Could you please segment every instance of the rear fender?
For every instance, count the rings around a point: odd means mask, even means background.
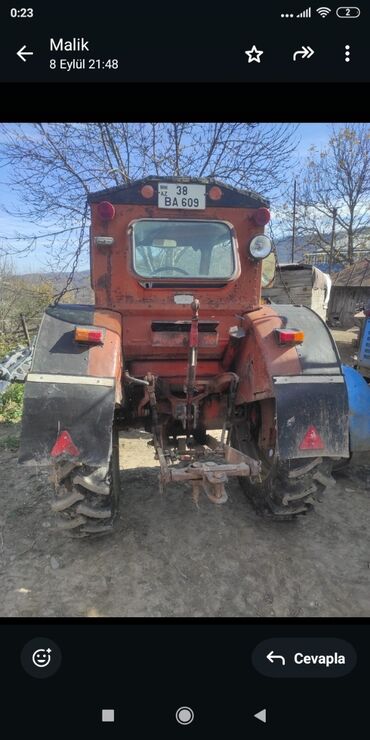
[[[236,397],[237,404],[254,402],[266,398],[275,397],[274,389],[273,376],[280,375],[300,374],[301,370],[299,359],[295,347],[279,347],[274,334],[274,329],[281,329],[282,321],[275,307],[267,305],[258,310],[243,315],[243,327],[245,331],[245,339],[241,340],[242,344],[236,360],[236,371],[240,379]]]
[[[282,459],[322,456],[335,457],[349,457],[349,439],[348,398],[339,356],[334,340],[326,325],[316,313],[307,307],[290,305],[267,306],[244,317],[246,336],[238,357],[236,371],[240,379],[236,400],[237,404],[254,402],[269,398],[275,398],[275,408],[276,446],[278,455]],[[273,330],[286,327],[303,330],[305,335],[303,343],[295,346],[279,346]],[[308,439],[312,437],[312,446]],[[315,431],[312,436],[312,426]]]
[[[115,406],[122,401],[121,379],[122,375],[121,317],[118,312],[89,306],[73,305],[59,305],[47,309],[43,317],[36,343],[31,369],[26,381],[19,460],[23,464],[48,465],[52,460],[51,452],[61,432],[67,432],[72,442],[65,454],[73,457],[77,462],[95,466],[107,465],[111,454],[111,433]],[[103,344],[95,345],[76,343],[74,339],[75,325],[101,327],[105,330]]]

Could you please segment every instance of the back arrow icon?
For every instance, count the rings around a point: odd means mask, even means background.
[[[302,50],[300,50],[296,51],[293,55],[293,61],[297,61],[297,57],[300,56],[304,59],[308,59],[315,53],[313,49],[311,47],[307,46],[302,46]]]
[[[276,660],[278,659],[282,661],[282,665],[285,666],[286,662],[284,656],[278,655],[274,655],[273,650],[271,650],[269,654],[266,655],[266,658],[272,663]]]
[[[27,60],[25,57],[27,56],[25,55],[33,55],[34,52],[30,51],[25,51],[26,47],[26,45],[23,45],[23,47],[17,51],[17,56],[24,62],[28,61]]]

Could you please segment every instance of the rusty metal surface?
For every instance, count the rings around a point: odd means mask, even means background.
[[[274,334],[274,330],[282,327],[282,321],[275,307],[265,305],[261,310],[244,314],[243,325],[246,333],[246,337],[242,344],[235,363],[236,371],[240,378],[236,400],[237,405],[275,396],[272,379],[274,375],[297,375],[301,373],[301,368],[297,351],[295,347],[280,347],[276,341]]]
[[[216,452],[219,451],[224,454],[226,462],[230,464],[236,464],[245,463],[251,468],[251,475],[259,475],[261,468],[260,462],[246,455],[228,444],[223,444],[217,439],[207,434],[206,440],[207,446]]]
[[[251,476],[251,470],[249,465],[245,463],[217,465],[216,463],[217,470],[209,467],[212,463],[194,463],[185,468],[170,469],[169,477],[171,481],[175,482],[201,479],[212,470],[213,475],[217,474],[229,476]]]
[[[152,337],[152,346],[188,348],[189,344],[189,333],[161,332],[153,332]],[[214,333],[199,333],[199,347],[204,348],[213,347],[217,347],[218,343],[218,335]]]
[[[246,246],[254,236],[263,232],[263,228],[257,227],[253,219],[255,209],[242,207],[225,208],[209,204],[202,214],[202,219],[221,220],[232,223],[239,246],[239,256],[241,264],[241,273],[237,280],[221,285],[197,287],[193,281],[187,283],[175,281],[173,287],[147,288],[141,285],[134,273],[132,265],[130,223],[141,218],[168,218],[168,212],[147,203],[138,204],[116,203],[116,216],[112,221],[102,222],[99,217],[96,202],[92,202],[92,278],[97,305],[107,305],[121,312],[123,319],[123,344],[128,361],[151,357],[163,358],[163,346],[155,344],[160,340],[152,338],[151,321],[182,321],[188,318],[186,306],[174,303],[174,292],[184,292],[185,288],[202,301],[202,319],[219,323],[219,341],[217,346],[212,346],[214,340],[210,338],[207,346],[205,338],[198,343],[202,353],[212,352],[207,356],[221,358],[229,341],[229,331],[235,324],[235,315],[259,307],[261,264],[249,258]],[[105,237],[112,237],[115,243],[108,248],[96,248],[93,239],[96,234]],[[179,211],[170,214],[172,218],[194,219],[194,211]],[[176,291],[176,285],[182,286]]]
[[[214,378],[207,380],[196,380],[196,392],[191,397],[192,415],[208,429],[216,429],[222,427],[228,414],[228,393],[232,383],[237,383],[238,377],[233,373],[223,373]],[[180,397],[174,393],[176,388],[184,389],[184,377],[172,380],[160,379],[157,390],[157,398],[158,408],[161,413],[169,414],[170,408],[173,419],[186,419],[186,399]],[[143,410],[149,399],[146,394],[139,403],[140,415],[143,415]]]
[[[230,464],[238,465],[243,464],[247,464],[249,467],[251,472],[249,473],[253,476],[259,475],[261,470],[261,466],[260,462],[248,456],[236,449],[230,446],[225,444],[223,448],[225,455],[225,460]]]
[[[159,478],[161,492],[167,483],[186,482],[191,483],[193,500],[197,503],[200,492],[203,490],[211,501],[216,504],[226,503],[227,499],[226,485],[229,477],[259,477],[261,470],[261,463],[207,434],[206,441],[206,447],[197,444],[193,449],[187,450],[185,440],[181,440],[179,446],[180,460],[191,459],[187,466],[171,465],[169,461],[170,453],[164,450],[155,442],[156,450],[161,469]],[[212,452],[220,462],[208,459]]]

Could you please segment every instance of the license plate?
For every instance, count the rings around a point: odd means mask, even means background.
[[[201,210],[206,208],[205,200],[206,190],[205,185],[192,184],[158,183],[158,207],[170,209],[188,209]]]

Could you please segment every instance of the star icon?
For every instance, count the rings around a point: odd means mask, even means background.
[[[260,63],[261,59],[260,58],[264,52],[262,50],[258,50],[256,46],[257,45],[253,45],[251,49],[245,51],[245,54],[248,55],[248,63],[255,62],[256,62]]]

